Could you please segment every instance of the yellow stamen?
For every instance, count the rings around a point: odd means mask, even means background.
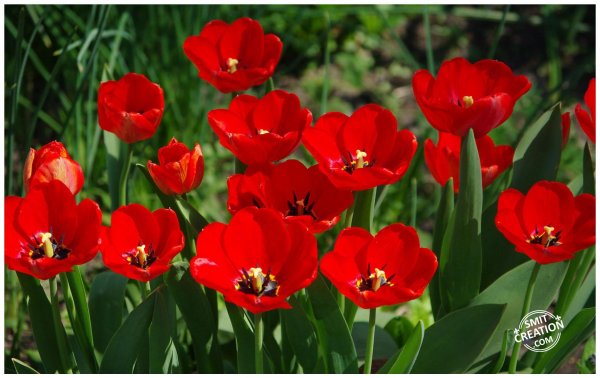
[[[463,99],[462,98],[465,108],[468,108],[473,105],[474,101],[473,97],[471,96],[464,96]]]
[[[387,282],[387,279],[384,271],[379,269],[375,268],[375,272],[376,273],[372,274],[373,278],[371,286],[372,290],[375,292],[383,285]]]
[[[268,130],[262,129],[258,129],[257,131],[259,135],[261,135],[268,134],[269,132]]]
[[[265,276],[262,271],[262,269],[258,267],[259,268],[250,268],[248,272],[249,277],[250,276],[252,284],[253,289],[255,293],[259,293],[262,291],[264,280],[265,282]]]
[[[367,157],[367,153],[360,150],[356,150],[356,156],[357,164],[357,168],[362,168],[364,167],[366,162],[365,161],[364,159]]]
[[[554,227],[546,226],[544,226],[544,231],[545,231],[542,237],[542,244],[547,245],[549,241],[550,241],[556,237],[552,236],[552,232],[554,231]]]
[[[45,255],[50,258],[52,258],[54,254],[54,249],[52,245],[52,234],[48,232],[46,233],[42,233],[40,234],[41,238],[41,243],[43,246]]]
[[[144,266],[146,259],[147,256],[145,252],[145,245],[141,245],[137,247],[136,248],[136,256],[138,259],[140,265],[143,266]]]
[[[235,73],[237,70],[237,66],[239,62],[237,59],[233,58],[228,58],[227,63],[227,68],[228,66],[227,72],[231,74]]]

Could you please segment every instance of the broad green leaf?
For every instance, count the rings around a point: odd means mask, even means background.
[[[289,301],[293,308],[288,310],[281,311],[282,324],[285,331],[287,339],[302,368],[305,373],[311,373],[314,371],[318,357],[318,343],[315,331],[303,308],[299,300],[292,296]]]
[[[119,206],[119,183],[122,166],[121,160],[127,153],[126,151],[127,145],[121,142],[116,135],[107,131],[103,131],[104,141],[106,148],[106,157],[108,176],[108,184],[111,201],[111,207],[114,212]]]
[[[106,271],[97,275],[92,283],[89,296],[89,306],[94,343],[95,349],[102,353],[104,352],[114,334],[121,325],[124,302],[125,290],[128,279],[123,276],[110,271]]]
[[[176,351],[174,349],[172,337],[176,337],[174,328],[176,323],[176,311],[175,302],[168,290],[159,290],[156,294],[156,301],[154,307],[154,311],[149,331],[149,372],[152,374],[161,374],[172,373],[174,368],[177,368],[179,364]]]
[[[482,204],[482,183],[480,161],[473,131],[469,130],[468,134],[462,141],[460,165],[460,182],[458,199],[445,233],[441,250],[439,270],[442,303],[446,311],[453,310],[466,306],[479,292],[481,277],[481,226]]]
[[[375,335],[373,353],[373,360],[386,360],[393,356],[397,352],[398,347],[395,341],[383,328],[376,326],[375,329]],[[358,358],[362,360],[365,356],[365,349],[367,341],[368,326],[368,322],[355,322],[351,333],[353,338]]]
[[[11,358],[14,367],[17,374],[40,374],[40,373],[30,366],[28,365],[24,362],[20,360],[15,358]]]
[[[535,262],[530,261],[509,271],[486,289],[473,300],[470,305],[478,307],[485,304],[495,304],[500,305],[505,304],[506,308],[497,328],[486,347],[477,358],[478,363],[482,363],[496,354],[501,350],[504,330],[513,329],[519,324],[525,294],[530,276]],[[541,266],[532,297],[531,310],[546,310],[550,305],[561,283],[566,271],[566,263],[555,263]]]
[[[453,180],[451,177],[450,179],[443,188],[441,197],[436,216],[433,237],[432,250],[436,255],[439,261],[440,259],[442,244],[445,232],[452,213],[454,209],[454,201]],[[443,308],[440,296],[439,277],[439,270],[436,271],[429,285],[429,293],[433,315],[435,319],[441,318],[445,312]]]
[[[567,324],[565,329],[561,333],[560,339],[556,346],[543,354],[541,358],[535,363],[533,373],[542,373],[546,374],[555,372],[569,356],[576,351],[577,346],[591,335],[595,329],[595,308],[586,308],[580,312]]]
[[[405,345],[403,346],[398,355],[393,361],[394,361],[388,372],[390,374],[406,374],[410,373],[419,353],[424,337],[424,326],[422,321],[419,321]]]
[[[581,311],[585,306],[587,302],[590,297],[594,292],[596,285],[595,264],[591,269],[580,287],[576,289],[576,293],[572,300],[564,317],[566,323],[569,323],[573,317]]]
[[[322,347],[322,353],[326,360],[326,364],[328,373],[358,373],[358,367],[357,355],[350,332],[343,316],[340,311],[335,299],[331,294],[325,282],[321,276],[318,276],[312,284],[306,289],[312,306],[320,347]]]
[[[425,331],[424,339],[418,356],[411,372],[416,373],[435,373],[439,374],[464,372],[471,365],[487,344],[489,339],[497,328],[505,308],[504,305],[487,304],[483,305],[464,308],[450,313],[435,323]]]
[[[414,325],[404,316],[397,316],[388,321],[384,328],[391,336],[395,341],[398,347],[403,346],[412,334],[414,329]]]
[[[591,153],[591,146],[587,142],[584,148],[583,165],[583,187],[582,189],[583,193],[588,193],[594,195],[595,191],[594,164]]]
[[[132,311],[110,340],[103,357],[100,367],[99,372],[103,374],[116,374],[114,373],[128,374],[132,373],[138,356],[144,345],[148,345],[148,329],[152,320],[156,299],[160,291],[165,289],[161,288],[156,290],[137,307]]]
[[[254,334],[244,317],[243,309],[229,302],[226,302],[226,307],[231,321],[235,336],[237,355],[237,373],[248,374],[255,373],[254,338]],[[265,368],[268,364],[264,362]]]

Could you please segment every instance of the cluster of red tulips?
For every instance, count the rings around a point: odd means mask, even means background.
[[[265,34],[259,22],[244,17],[229,24],[219,20],[209,22],[198,35],[187,37],[182,50],[198,70],[199,77],[223,93],[234,94],[228,108],[209,111],[207,120],[223,146],[237,158],[236,173],[228,178],[227,208],[232,216],[228,224],[213,222],[192,235],[176,209],[164,208],[152,211],[139,204],[125,202],[130,159],[125,159],[122,175],[121,206],[113,210],[108,227],[103,225],[101,208],[89,198],[77,203],[75,198],[85,182],[81,168],[60,142],[51,142],[37,150],[31,149],[23,173],[25,197],[5,197],[5,261],[10,269],[45,280],[92,260],[100,251],[105,267],[136,281],[147,282],[167,272],[186,244],[195,243],[196,255],[188,262],[191,275],[199,283],[222,294],[225,300],[258,315],[269,310],[291,308],[286,299],[312,284],[320,271],[336,289],[341,307],[345,297],[361,308],[371,309],[374,323],[376,307],[408,302],[422,295],[437,271],[440,252],[422,247],[415,228],[400,223],[390,224],[372,236],[373,202],[377,186],[396,184],[407,171],[419,144],[414,134],[406,129],[399,130],[395,114],[375,103],[362,106],[349,116],[338,112],[325,113],[316,120],[295,94],[274,89],[271,78],[279,61],[283,46],[277,35]],[[515,152],[511,146],[496,145],[488,133],[511,117],[516,102],[532,87],[525,75],[515,75],[505,63],[484,59],[473,64],[462,57],[443,62],[436,77],[426,70],[415,72],[412,83],[415,99],[428,122],[440,132],[437,142],[424,141],[425,162],[436,181],[461,195],[465,145],[474,142],[479,158],[481,187],[487,187],[512,165]],[[565,184],[540,180],[525,193],[509,188],[499,196],[495,221],[499,231],[521,252],[542,265],[567,260],[595,243],[595,197],[587,193],[575,197]],[[118,80],[103,82],[98,91],[98,125],[129,145],[151,138],[159,127],[164,109],[163,89],[140,73],[129,73]],[[158,163],[147,161],[147,172],[161,193],[181,199],[200,186],[206,167],[199,143],[192,148],[174,138],[158,151]],[[582,129],[595,143],[595,80],[591,81],[584,98],[590,113],[578,105],[575,112]],[[315,235],[331,229],[340,221],[343,225],[332,251],[319,258]],[[289,156],[302,144],[318,164],[308,167]],[[271,90],[259,98],[242,92],[265,83]],[[364,371],[372,371],[368,343]],[[568,137],[569,115],[562,123]],[[263,362],[257,352],[257,372]]]

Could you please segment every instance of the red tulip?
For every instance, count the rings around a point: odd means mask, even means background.
[[[152,137],[160,123],[164,109],[164,99],[162,87],[148,80],[143,74],[129,73],[117,81],[108,81],[101,83],[98,95],[98,122],[102,129],[115,134],[119,138],[126,143],[134,143]]]
[[[179,223],[175,212],[170,209],[159,209],[153,212],[138,204],[119,207],[111,216],[111,227],[105,227],[101,236],[101,252],[104,263],[110,270],[135,280],[147,282],[169,270],[171,260],[184,248],[184,237],[179,227]]]
[[[40,184],[46,183],[55,180],[61,181],[70,189],[73,194],[77,194],[81,189],[84,183],[84,178],[82,170],[79,164],[74,160],[70,156],[63,144],[57,141],[53,141],[43,146],[38,150],[31,148],[25,163],[23,178],[24,187],[26,192]]]
[[[5,197],[5,262],[9,269],[27,274],[42,280],[51,278],[62,272],[72,271],[72,266],[83,264],[94,258],[99,249],[99,239],[102,215],[99,206],[91,200],[85,199],[77,205],[73,193],[66,185],[57,179],[47,183],[37,185],[28,192],[24,198],[13,196]]]
[[[307,286],[316,278],[318,260],[316,239],[305,227],[293,222],[285,222],[280,214],[274,210],[249,207],[236,213],[228,225],[220,223],[213,223],[204,228],[197,237],[197,256],[191,260],[190,271],[196,281],[223,294],[225,300],[247,309],[255,314],[279,308],[291,308],[285,298]]]
[[[476,138],[486,135],[489,131],[503,123],[512,114],[513,108],[517,100],[530,89],[532,83],[523,75],[515,76],[509,67],[502,62],[486,59],[472,64],[463,58],[456,58],[451,60],[443,62],[436,78],[426,70],[420,70],[415,73],[412,82],[414,94],[417,102],[429,123],[437,130],[463,136],[472,128]]]
[[[208,112],[208,119],[209,123],[219,138],[222,145],[231,151],[246,165],[259,165],[280,160],[288,156],[298,146],[305,128],[312,123],[312,115],[308,109],[301,107],[298,97],[294,94],[279,90],[269,92],[261,99],[248,95],[239,95],[233,99],[228,109],[218,109]]]
[[[246,170],[245,174],[232,175],[228,180],[229,195],[227,204],[230,213],[234,214],[246,207],[251,206],[271,208],[279,212],[288,220],[298,222],[314,233],[324,232],[334,226],[340,220],[340,213],[349,207],[353,202],[352,192],[335,188],[321,171],[317,165],[307,168],[300,162],[296,160],[288,160],[282,163],[258,169],[251,167]]]
[[[200,145],[196,143],[193,150],[188,149],[184,143],[180,143],[173,137],[168,145],[160,148],[158,152],[159,165],[148,161],[147,165],[148,171],[156,184],[162,192],[168,195],[187,193],[199,186],[202,180],[204,171],[204,161]]]
[[[499,230],[515,247],[516,251],[523,253],[541,264],[548,264],[573,258],[575,253],[595,245],[595,197],[589,194],[584,194],[574,197],[567,186],[559,182],[540,181],[532,186],[526,195],[514,189],[509,189],[503,192],[499,198],[497,215],[495,221]]]
[[[578,121],[582,129],[591,141],[595,144],[595,107],[596,103],[595,96],[595,78],[592,78],[589,83],[588,88],[584,96],[585,103],[590,111],[590,114],[582,108],[580,104],[577,104],[575,108],[575,114]]]
[[[453,177],[454,192],[458,192],[459,188],[460,157],[461,151],[461,138],[448,133],[440,133],[437,146],[429,139],[425,140],[424,151],[426,164],[433,176],[440,185],[444,186],[449,179]],[[498,176],[512,165],[514,153],[512,147],[504,145],[496,146],[491,138],[487,135],[480,138],[476,139],[476,143],[480,159],[482,178],[482,185],[484,189],[491,184]]]
[[[397,131],[397,121],[392,113],[378,105],[370,104],[362,107],[357,110],[349,117],[341,113],[334,112],[323,115],[313,128],[307,128],[303,138],[303,143],[319,164],[322,170],[329,178],[335,186],[341,189],[358,191],[372,188],[381,185],[394,183],[404,175],[417,148],[417,142],[415,136],[408,130]]]
[[[570,114],[570,112],[565,112],[565,113],[561,115],[562,138],[561,148],[562,147],[563,149],[566,145],[568,141],[571,123]]]
[[[230,24],[220,20],[214,20],[205,25],[198,36],[190,36],[185,40],[183,48],[186,55],[198,69],[199,77],[211,84],[218,90],[224,93],[245,91],[251,87],[263,84],[268,78],[272,76],[281,56],[282,44],[279,38],[273,34],[264,34],[262,27],[258,21],[243,17]]]
[[[347,297],[360,307],[365,309],[398,304],[420,297],[436,271],[438,263],[435,255],[431,250],[420,247],[418,236],[414,228],[397,223],[385,227],[374,237],[367,231],[359,227],[346,228],[340,234],[332,252],[325,254],[321,260],[321,271],[343,295]]]

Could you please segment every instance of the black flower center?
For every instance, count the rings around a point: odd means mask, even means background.
[[[71,251],[70,249],[63,244],[64,238],[63,234],[58,241],[53,235],[51,230],[50,232],[41,232],[33,236],[31,241],[27,246],[29,250],[28,252],[29,256],[34,260],[44,257],[53,258],[60,260],[66,259]]]
[[[123,258],[131,265],[138,267],[142,269],[147,269],[156,259],[156,253],[151,243],[148,247],[139,240],[138,246],[131,250],[122,254]]]
[[[395,273],[388,278],[387,278],[384,270],[386,266],[385,264],[381,269],[375,268],[373,273],[371,273],[370,264],[368,264],[366,276],[361,273],[359,277],[356,282],[356,286],[360,292],[369,291],[375,292],[382,287],[387,286],[391,286],[395,285],[390,281],[395,277]]]
[[[279,287],[280,287],[274,276],[268,271],[266,275],[265,275],[260,267],[252,268],[248,270],[241,268],[241,275],[240,279],[236,281],[235,286],[236,290],[240,291],[246,294],[251,294],[259,297],[263,296],[274,297],[278,295]]]
[[[554,232],[555,228],[548,225],[543,227],[543,231],[541,233],[536,225],[535,231],[530,234],[530,238],[526,241],[531,244],[538,244],[542,245],[546,248],[563,244],[559,241],[561,236],[561,231]]]
[[[343,170],[351,174],[357,169],[372,167],[375,163],[375,158],[371,161],[367,160],[368,156],[366,152],[357,149],[354,156],[352,153],[348,152],[348,159],[342,155],[342,160],[344,164]]]
[[[298,216],[309,215],[316,220],[317,218],[313,210],[315,202],[310,202],[310,190],[304,198],[299,200],[295,192],[293,192],[293,201],[287,201],[288,209],[286,216]]]

